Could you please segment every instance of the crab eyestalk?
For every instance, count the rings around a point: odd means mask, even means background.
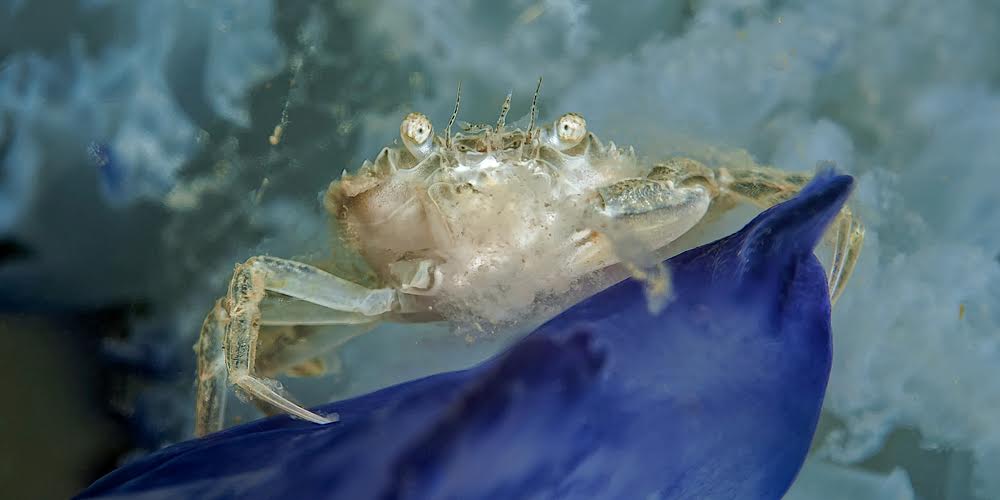
[[[582,116],[576,113],[566,113],[557,120],[553,125],[552,129],[545,134],[544,141],[559,151],[565,151],[579,144],[587,134],[586,121]]]
[[[430,154],[433,148],[433,127],[429,119],[421,113],[414,112],[407,115],[402,122],[400,126],[400,135],[403,143],[406,148],[418,161],[423,159]]]

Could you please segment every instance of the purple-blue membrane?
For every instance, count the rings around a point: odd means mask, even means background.
[[[439,374],[322,407],[319,412],[339,412],[342,421],[322,427],[282,416],[261,420],[164,449],[112,472],[84,491],[80,498],[341,498],[345,499],[538,498],[779,499],[790,486],[807,453],[821,407],[830,369],[830,305],[824,272],[812,251],[851,191],[852,178],[825,171],[797,197],[764,212],[736,234],[669,259],[676,296],[659,315],[648,312],[641,282],[625,281],[572,307],[502,354],[470,370]]]

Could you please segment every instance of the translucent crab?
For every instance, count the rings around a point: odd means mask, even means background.
[[[566,113],[547,126],[535,126],[536,106],[533,99],[528,128],[507,127],[505,121],[511,102],[508,94],[496,125],[465,126],[461,133],[451,134],[460,103],[460,94],[444,135],[436,135],[428,117],[410,112],[400,124],[401,146],[387,147],[353,174],[344,173],[326,192],[325,205],[346,244],[372,269],[374,280],[349,279],[332,266],[258,255],[236,266],[226,297],[219,299],[205,321],[196,348],[198,359],[196,434],[202,435],[222,428],[226,392],[230,384],[260,407],[274,409],[320,425],[337,421],[338,416],[317,414],[293,402],[272,376],[283,372],[305,374],[316,371],[316,356],[374,328],[378,323],[446,321],[510,328],[518,324],[534,324],[631,274],[642,278],[641,254],[654,254],[684,234],[737,205],[749,203],[764,208],[792,198],[811,176],[758,166],[712,168],[686,157],[651,164],[640,161],[631,149],[602,143],[579,114]],[[853,269],[864,235],[862,226],[845,207],[827,236],[834,245],[828,279],[832,299],[839,297]]]

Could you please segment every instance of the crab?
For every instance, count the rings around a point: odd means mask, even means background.
[[[566,113],[546,126],[536,126],[537,88],[526,129],[505,125],[511,97],[507,96],[495,125],[467,125],[453,136],[451,132],[461,103],[461,91],[444,134],[437,135],[429,118],[416,112],[404,116],[400,128],[400,144],[385,148],[353,174],[345,172],[326,189],[324,204],[349,249],[361,257],[374,273],[373,280],[351,279],[321,263],[311,264],[261,255],[236,266],[226,296],[218,300],[204,322],[197,345],[198,371],[195,431],[200,436],[221,429],[228,386],[260,406],[318,424],[335,423],[339,416],[317,414],[292,401],[273,376],[280,373],[309,374],[317,370],[314,357],[374,328],[380,322],[421,322],[438,321],[507,327],[543,320],[572,305],[566,297],[582,298],[628,276],[608,269],[629,269],[634,276],[642,276],[641,254],[656,254],[690,230],[743,203],[765,208],[793,197],[811,176],[761,166],[711,167],[689,158],[674,158],[651,164],[639,160],[633,150],[600,141],[580,114]],[[832,300],[839,298],[857,260],[864,234],[860,222],[845,207],[827,236],[833,247],[828,283]]]

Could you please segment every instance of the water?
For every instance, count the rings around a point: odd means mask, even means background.
[[[592,129],[649,157],[745,149],[757,162],[806,172],[822,161],[833,161],[860,180],[852,205],[869,227],[862,259],[834,315],[834,371],[812,460],[818,474],[803,474],[802,482],[832,475],[862,487],[911,486],[917,498],[1000,498],[1000,402],[997,299],[1000,295],[1000,225],[996,165],[1000,152],[1000,68],[993,51],[1000,41],[1000,4],[983,0],[959,0],[946,6],[927,0],[772,2],[745,0],[633,2],[627,10],[610,1],[513,1],[501,7],[482,1],[285,2],[228,0],[206,4],[149,0],[10,0],[0,3],[0,242],[0,305],[11,314],[50,316],[120,306],[131,343],[165,355],[167,372],[120,390],[127,415],[143,415],[141,448],[183,437],[190,419],[191,344],[213,299],[223,293],[234,263],[263,252],[292,258],[319,255],[329,246],[319,194],[343,169],[354,169],[397,136],[399,120],[410,110],[424,111],[436,125],[447,123],[458,82],[463,84],[463,120],[490,123],[508,90],[515,94],[511,117],[525,117],[536,80],[542,75],[541,118],[548,121],[567,111],[581,112]],[[446,333],[430,330],[410,357],[389,349],[402,335],[388,328],[347,347],[340,360],[344,375],[327,377],[324,385],[294,380],[295,387],[320,400],[355,393],[414,374],[466,364],[497,347],[456,342]],[[269,143],[275,126],[286,122],[278,146]],[[37,380],[26,368],[18,372],[27,383]]]

